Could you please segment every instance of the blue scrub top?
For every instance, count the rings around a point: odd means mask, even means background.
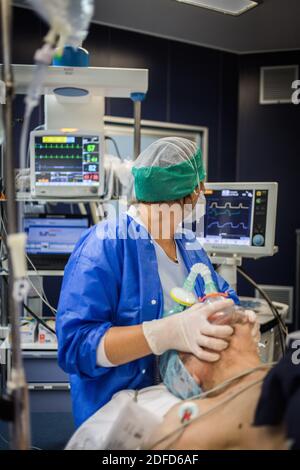
[[[70,374],[71,391],[75,421],[77,427],[111,399],[114,394],[123,389],[140,389],[154,384],[155,368],[155,356],[151,355],[117,367],[98,367],[96,360],[97,348],[102,337],[110,327],[135,325],[162,317],[163,311],[163,294],[159,277],[155,249],[147,231],[126,214],[118,223],[109,221],[102,222],[93,227],[84,234],[77,244],[66,267],[58,308],[56,326],[58,341],[58,361],[63,370]],[[221,292],[228,292],[231,298],[238,304],[238,299],[235,293],[229,286],[214,270],[206,253],[196,240],[192,232],[186,231],[176,237],[176,242],[188,271],[194,263],[203,262],[211,269],[213,279]],[[198,296],[204,296],[204,281],[198,276],[195,289]]]

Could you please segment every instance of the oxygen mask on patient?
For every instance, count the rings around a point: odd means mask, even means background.
[[[159,363],[160,373],[164,384],[171,393],[182,400],[186,400],[192,397],[200,394],[202,390],[200,386],[195,380],[189,372],[181,360],[177,351],[171,350],[164,353],[161,357]]]
[[[222,310],[221,312],[217,312],[213,314],[209,317],[209,321],[214,324],[221,325],[230,325],[232,326],[236,324],[245,324],[249,321],[246,312],[244,308],[238,305],[232,305],[227,308]],[[218,301],[222,300],[228,296],[224,294],[215,293],[205,296],[203,303],[208,304]]]

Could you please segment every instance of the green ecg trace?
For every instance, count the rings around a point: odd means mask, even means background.
[[[232,212],[231,211],[227,209],[223,211],[218,212],[218,210],[216,209],[210,209],[209,212],[215,216],[222,215],[226,215],[231,216],[240,215],[241,212],[240,211],[236,211]]]
[[[34,157],[41,159],[82,159],[82,156],[80,155],[37,155]]]

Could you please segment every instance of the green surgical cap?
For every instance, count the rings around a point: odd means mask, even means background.
[[[195,143],[185,138],[172,137],[157,140],[141,153],[135,162],[132,171],[134,177],[135,193],[137,200],[148,202],[155,202],[176,200],[191,194],[199,182],[205,179],[206,174],[204,168],[201,150],[197,147]]]

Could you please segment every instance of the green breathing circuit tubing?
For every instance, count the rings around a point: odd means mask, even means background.
[[[215,284],[212,278],[211,273],[208,267],[203,263],[195,263],[192,267],[190,272],[184,282],[183,286],[183,290],[188,293],[192,293],[195,287],[197,276],[200,274],[203,279],[205,286],[205,295],[218,292]],[[184,304],[180,303],[180,298],[173,300],[175,304],[171,311],[168,312],[168,315],[181,312],[187,307]]]

